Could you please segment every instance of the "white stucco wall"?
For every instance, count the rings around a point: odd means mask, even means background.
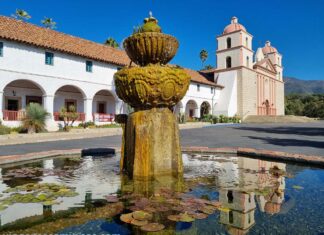
[[[192,81],[187,92],[185,96],[181,101],[185,110],[189,110],[186,108],[188,101],[193,100],[196,102],[198,111],[196,112],[195,117],[200,118],[200,108],[202,103],[204,102],[208,102],[211,108],[211,112],[213,111],[213,107],[218,100],[220,96],[220,94],[221,88],[216,88],[215,86],[213,94],[211,91],[211,86],[202,84],[199,84],[200,86],[199,92],[197,88],[197,83],[193,82]]]
[[[215,80],[216,78],[218,84],[223,85],[225,88],[220,91],[220,96],[214,108],[214,115],[220,115],[233,116],[238,113],[237,112],[237,71],[233,70],[235,71],[228,71],[220,73],[215,74]]]

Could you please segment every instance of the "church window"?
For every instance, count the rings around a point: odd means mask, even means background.
[[[4,56],[3,55],[3,42],[0,42],[0,57]]]
[[[248,46],[248,37],[246,37],[246,41],[245,42],[247,48]]]
[[[250,64],[249,60],[249,56],[247,56],[246,59],[246,66],[249,67],[249,62]]]
[[[200,89],[200,84],[197,84],[197,90],[199,93]]]
[[[232,66],[232,64],[231,57],[226,57],[226,68],[231,68]]]
[[[214,89],[215,88],[211,87],[211,94],[214,94]]]
[[[54,54],[50,52],[45,52],[45,64],[48,65],[54,65]]]
[[[233,224],[234,220],[234,218],[233,211],[231,210],[228,215],[229,217],[229,223],[232,224]]]
[[[91,61],[86,61],[86,72],[92,72],[93,70],[93,62]]]
[[[227,48],[231,48],[231,38],[227,38]]]
[[[234,196],[233,195],[233,191],[228,191],[227,195],[228,203],[233,203]]]

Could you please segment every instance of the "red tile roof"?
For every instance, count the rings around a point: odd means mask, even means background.
[[[201,72],[193,70],[186,68],[184,68],[187,73],[191,76],[191,81],[211,86],[220,88],[224,88],[224,87],[211,81],[207,79],[205,74]]]
[[[91,59],[118,65],[127,65],[130,61],[128,57],[124,51],[107,46],[80,38],[69,35],[53,30],[45,28],[11,18],[10,17],[0,16],[0,38],[16,41],[48,49],[53,50],[84,57]]]
[[[58,51],[99,61],[113,64],[123,66],[129,65],[130,61],[125,51],[107,46],[60,32],[17,20],[13,18],[2,16],[0,16],[0,38],[24,43],[38,47],[41,47],[46,49]],[[194,82],[200,83],[216,87],[223,88],[222,86],[210,81],[205,77],[203,73],[185,68],[186,72],[191,76],[191,80]]]

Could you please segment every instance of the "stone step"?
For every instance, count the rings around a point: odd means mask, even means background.
[[[316,122],[316,120],[312,118],[310,118],[303,116],[284,115],[280,116],[265,116],[253,115],[249,115],[242,121],[245,123],[301,123]]]

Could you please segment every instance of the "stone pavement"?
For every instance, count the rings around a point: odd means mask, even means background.
[[[65,140],[83,139],[108,136],[122,135],[122,129],[117,127],[118,128],[109,128],[77,129],[73,129],[69,132],[54,132],[46,133],[32,134],[26,135],[28,134],[20,134],[0,135],[0,146],[13,145],[21,144],[34,143]],[[190,122],[185,124],[180,124],[180,129],[200,128],[204,126],[209,125],[209,123],[203,123],[199,122],[195,123],[194,122]]]
[[[199,147],[220,148],[224,147],[239,148],[254,148],[260,150],[280,151],[282,152],[320,156],[324,156],[324,122],[318,122],[316,123],[280,124],[250,124],[228,125],[210,125],[205,127],[192,129],[184,129],[180,131],[181,135],[181,142],[183,147]],[[0,146],[0,156],[31,153],[43,151],[62,150],[90,148],[115,147],[120,147],[121,139],[119,134],[114,136],[107,136],[83,139],[67,140],[63,140],[40,143],[24,144],[18,145]]]

